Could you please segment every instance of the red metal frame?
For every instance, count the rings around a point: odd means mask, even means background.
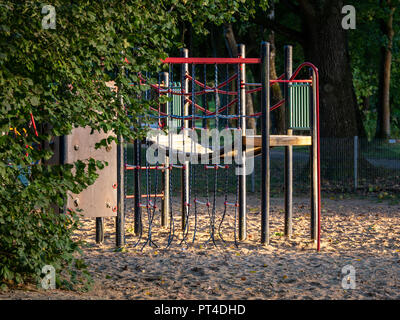
[[[192,57],[188,58],[180,57],[169,57],[161,61],[164,63],[177,64],[259,64],[261,59],[257,58],[196,58]]]
[[[316,79],[316,115],[317,121],[316,125],[317,133],[317,165],[318,173],[317,177],[318,185],[318,225],[317,246],[317,250],[320,251],[321,215],[321,188],[320,165],[320,136],[319,113],[319,75],[317,67],[311,63],[307,62],[304,62],[297,68],[289,80],[283,80],[284,74],[277,79],[273,80],[270,80],[270,85],[277,83],[288,83],[292,82],[307,83],[312,83],[311,79],[303,80],[295,80],[296,77],[304,67],[310,67],[314,71]],[[233,58],[197,58],[169,57],[161,61],[164,63],[175,64],[248,64],[261,64],[261,58],[239,58],[241,57]],[[272,107],[271,110],[275,109],[284,103],[284,99]],[[248,93],[259,91],[258,87],[257,89],[248,90]]]
[[[321,189],[320,166],[320,136],[319,113],[319,77],[318,68],[313,64],[308,62],[304,62],[296,69],[289,81],[294,79],[298,74],[305,66],[310,67],[314,71],[316,79],[315,78],[316,88],[316,113],[317,122],[316,126],[317,132],[317,165],[318,173],[317,177],[318,185],[318,221],[317,250],[320,251],[320,243],[321,221],[320,223],[321,215]]]

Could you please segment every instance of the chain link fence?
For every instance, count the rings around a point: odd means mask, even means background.
[[[321,138],[321,189],[323,193],[381,193],[400,194],[400,140],[374,140],[370,141],[356,137],[351,138]],[[191,165],[191,177],[190,190],[191,196],[212,197],[215,191],[219,197],[228,194],[230,198],[237,193],[237,181],[238,177],[235,173],[235,165],[230,165],[228,169],[210,170],[201,164]],[[310,156],[309,147],[293,147],[293,187],[294,195],[301,196],[308,195],[310,191]],[[271,197],[284,197],[284,159],[285,151],[284,147],[271,148]],[[141,176],[141,194],[152,193],[158,193],[162,191],[160,170],[151,170],[149,178],[143,169]],[[261,156],[254,158],[254,172],[247,176],[247,192],[252,193],[259,193],[261,189]],[[179,197],[181,190],[181,169],[173,168],[171,172],[171,194]],[[133,171],[126,171],[127,194],[133,194]],[[132,146],[128,145],[126,152],[128,163],[132,163]],[[142,151],[142,163],[145,164],[145,146]]]
[[[400,193],[400,140],[377,139],[370,141],[363,138],[355,137],[351,138],[321,138],[321,192],[376,192],[383,191]],[[310,158],[309,147],[294,147],[293,152],[293,180],[295,194],[304,194],[310,191]],[[283,195],[284,189],[284,148],[272,148],[271,153],[271,192],[276,195]],[[261,177],[257,174],[261,169],[261,159],[256,157],[254,174],[248,178],[249,191],[260,192]]]

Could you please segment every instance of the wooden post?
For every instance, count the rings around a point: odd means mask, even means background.
[[[314,240],[314,244],[317,245],[318,231],[318,203],[319,199],[318,176],[318,140],[317,117],[317,112],[316,89],[316,76],[312,70],[312,93],[310,101],[310,107],[311,111],[310,115],[311,125],[312,144],[310,148],[311,174],[311,239]]]
[[[141,169],[135,169],[134,172],[134,219],[134,231],[136,235],[140,234],[142,230],[142,220],[140,203],[141,197]],[[139,139],[135,139],[133,149],[133,164],[136,168],[141,166],[141,142]]]
[[[125,197],[124,193],[125,187],[124,182],[125,184],[124,178],[125,174],[124,159],[124,151],[123,138],[119,136],[118,140],[117,151],[117,206],[116,229],[116,246],[121,247],[125,245],[125,214],[124,197]]]
[[[183,152],[185,159],[183,165],[181,179],[181,188],[182,220],[181,228],[184,232],[187,223],[186,218],[188,214],[189,190],[189,161],[186,161],[186,154],[184,149]],[[189,89],[189,81],[186,77],[186,74],[188,74],[188,63],[183,63],[181,69],[181,80],[182,92],[187,93]],[[187,116],[189,113],[189,104],[185,102],[185,96],[183,95],[181,96],[182,102],[181,104],[182,112],[181,111],[182,116]],[[182,134],[184,140],[186,137],[186,128],[188,128],[189,120],[185,119],[181,122]],[[189,55],[188,49],[182,48],[181,51],[181,56],[187,58]]]
[[[284,168],[285,204],[285,225],[284,230],[285,236],[290,238],[292,234],[293,198],[293,146],[285,146],[285,164]],[[289,80],[292,75],[292,46],[284,46],[285,80]],[[290,101],[290,97],[289,84],[285,82],[284,88],[285,108],[287,131],[287,135],[292,135],[292,129],[289,128],[290,124],[290,120],[289,118],[290,114],[289,107]]]
[[[102,217],[96,217],[96,243],[98,243],[99,244],[104,242],[104,218]]]
[[[170,184],[170,170],[168,169],[169,165],[169,157],[166,153],[165,157],[164,168],[162,175],[162,184],[164,195],[162,200],[161,221],[161,226],[163,227],[167,226],[167,219],[169,212],[169,202],[170,192],[169,188]],[[165,71],[162,75],[162,79],[166,87],[169,88],[169,73]],[[165,106],[165,111],[168,115],[171,114],[170,106],[170,102],[167,102]],[[170,124],[169,118],[166,118],[166,124],[168,128]]]
[[[269,221],[270,199],[270,121],[270,91],[269,86],[270,78],[269,80],[270,62],[270,43],[266,42],[261,42],[261,84],[262,88],[261,97],[261,106],[262,116],[261,120],[262,140],[262,161],[261,176],[262,180],[261,191],[261,211],[262,215],[261,228],[261,244],[269,244],[270,239],[269,236]]]
[[[239,240],[241,241],[247,238],[246,196],[246,167],[245,148],[243,146],[241,156],[241,171],[239,177],[239,219]],[[239,120],[239,125],[242,131],[242,136],[245,136],[246,130],[246,118],[244,117],[246,114],[246,89],[244,84],[246,83],[246,68],[245,64],[239,64],[238,90],[240,94],[240,113],[242,117]],[[245,58],[245,44],[238,44],[238,54],[240,58]]]

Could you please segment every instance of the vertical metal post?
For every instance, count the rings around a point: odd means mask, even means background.
[[[124,164],[124,151],[123,138],[118,136],[117,153],[117,206],[116,229],[116,246],[121,247],[125,245],[125,215],[124,196],[125,198],[124,191],[125,189],[124,182],[125,169]]]
[[[358,136],[354,136],[354,190],[357,191],[358,187]]]
[[[269,244],[269,221],[270,199],[270,92],[269,87],[270,77],[270,43],[266,42],[261,42],[261,83],[262,87],[261,98],[261,108],[262,116],[261,120],[262,140],[262,159],[261,176],[262,180],[261,189],[261,244]]]
[[[136,168],[134,171],[134,227],[134,231],[136,235],[140,234],[142,230],[142,220],[140,203],[141,199],[141,170],[139,169],[141,165],[141,142],[139,139],[135,139],[133,149],[133,164]]]
[[[182,221],[181,226],[183,232],[186,227],[186,218],[188,213],[189,191],[189,161],[186,161],[186,155],[185,150],[183,150],[185,161],[183,165],[181,179],[181,192],[182,214]],[[187,93],[189,89],[189,79],[186,78],[186,74],[188,74],[189,69],[187,63],[183,63],[181,69],[181,80],[182,92]],[[182,100],[181,106],[182,108],[182,116],[189,116],[189,104],[185,101],[185,97],[183,94],[181,98]],[[185,119],[181,122],[182,133],[183,139],[186,139],[187,134],[185,129],[188,128],[189,120]],[[188,49],[182,48],[181,51],[181,56],[185,58],[189,57],[189,53]]]
[[[285,149],[284,183],[285,189],[285,225],[284,229],[285,235],[290,238],[292,234],[293,198],[293,146],[286,146]],[[292,61],[292,46],[284,46],[284,61],[285,79],[289,80],[292,75],[293,70]],[[290,97],[289,84],[285,82],[284,88],[285,108],[287,131],[287,135],[292,135],[292,129],[289,128],[290,124],[290,109],[289,111]]]
[[[102,217],[96,217],[96,243],[103,243],[104,241],[104,218]]]
[[[242,169],[239,176],[239,240],[245,240],[247,237],[246,197],[246,165],[245,148],[242,148],[241,159],[241,165],[240,165]],[[246,80],[246,68],[245,64],[239,64],[239,84],[238,89],[240,92],[240,102],[239,100],[241,117],[240,120],[239,118],[242,136],[245,136],[246,132],[246,117],[245,119],[246,111],[246,90],[245,86]],[[240,58],[245,58],[245,44],[238,44],[238,54]]]
[[[208,95],[204,94],[200,97],[202,97],[202,106],[205,110],[204,115],[208,114],[206,112],[208,108],[207,105],[207,96]],[[207,82],[207,64],[204,64],[203,68],[204,68],[203,74],[204,76],[204,84],[208,83]],[[208,122],[207,118],[203,118],[202,122],[202,126],[203,128],[207,128],[208,126]]]
[[[316,76],[312,70],[312,93],[310,101],[311,117],[310,116],[311,124],[311,128],[312,142],[310,155],[311,167],[310,165],[311,171],[311,239],[314,240],[314,244],[317,245],[318,231],[318,206],[319,198],[318,175],[318,138],[317,117],[317,113]]]
[[[170,189],[169,191],[170,182],[169,157],[166,153],[165,157],[164,168],[162,175],[162,184],[164,195],[162,200],[161,221],[161,226],[164,227],[167,225],[167,219],[169,212],[169,205]],[[165,71],[162,75],[162,80],[168,89],[169,87],[169,73]],[[170,102],[168,101],[165,106],[165,111],[168,115],[171,114],[170,106]],[[169,119],[167,116],[166,121],[167,128],[170,124]]]

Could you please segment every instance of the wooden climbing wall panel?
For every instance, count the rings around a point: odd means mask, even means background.
[[[82,209],[81,214],[85,217],[105,217],[116,216],[117,202],[117,150],[115,142],[112,143],[111,148],[103,148],[95,150],[95,144],[108,136],[107,134],[95,132],[90,134],[92,128],[87,127],[83,128],[75,128],[70,135],[64,137],[65,149],[64,157],[65,163],[72,163],[78,160],[84,160],[91,157],[97,160],[107,161],[109,165],[98,171],[99,176],[95,183],[84,190],[79,195],[70,193],[69,192],[67,201],[66,208],[75,210]]]

